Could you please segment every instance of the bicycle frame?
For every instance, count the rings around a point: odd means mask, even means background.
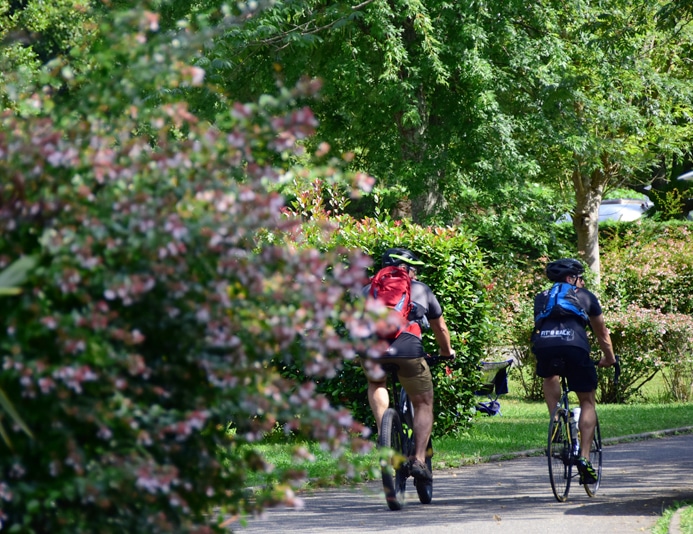
[[[562,394],[553,412],[549,425],[549,432],[547,449],[549,473],[552,488],[555,498],[560,502],[566,502],[573,477],[579,476],[575,468],[580,452],[580,437],[577,422],[573,420],[569,399],[569,390],[566,378],[561,375],[561,384]],[[595,447],[597,454],[601,455],[601,441]]]
[[[402,423],[403,437],[411,446],[406,448],[413,451],[413,423],[414,411],[413,406],[406,392],[399,382],[396,365],[386,366],[389,373],[390,391],[390,402],[398,414]]]

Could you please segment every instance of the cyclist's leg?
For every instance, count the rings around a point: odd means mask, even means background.
[[[368,400],[375,419],[378,433],[380,432],[382,418],[389,405],[389,395],[385,381],[381,382],[374,382],[368,381]]]
[[[567,378],[570,389],[576,393],[580,402],[581,412],[578,424],[581,437],[580,444],[581,450],[577,465],[581,483],[592,484],[597,483],[599,475],[590,462],[590,455],[596,422],[595,399],[595,391],[597,387],[597,377],[595,365],[590,358],[587,350],[573,347],[567,356],[568,366]]]
[[[579,425],[581,436],[580,444],[583,456],[588,458],[593,439],[596,422],[596,413],[595,409],[596,401],[597,375],[595,366],[587,351],[576,348],[572,348],[568,353],[569,368],[567,374],[568,384],[571,390],[575,392],[579,399],[581,411]]]
[[[596,422],[595,395],[595,390],[588,392],[576,392],[580,403],[581,412],[578,424],[581,436],[580,443],[582,456],[589,458],[589,453],[592,444]]]
[[[413,405],[414,418],[415,455],[417,460],[425,462],[427,449],[433,426],[433,404],[434,396],[432,379],[430,370],[424,358],[402,359],[399,370],[399,378]]]
[[[553,413],[561,397],[561,390],[560,379],[558,375],[543,378],[543,391],[546,403],[550,414]]]
[[[425,463],[427,449],[433,426],[433,399],[434,401],[433,389],[429,391],[421,394],[409,395],[414,409],[414,433],[415,441],[416,459]]]
[[[378,434],[380,435],[382,418],[390,403],[389,394],[387,387],[386,376],[380,365],[371,360],[366,362],[362,365],[368,381],[368,386],[367,393],[369,404],[375,420]]]
[[[414,411],[414,431],[415,437],[416,459],[425,463],[427,445],[432,432],[433,420],[433,385],[431,373],[427,363],[424,358],[425,353],[421,339],[417,336],[404,332],[390,346],[391,353],[396,354],[399,367],[398,375],[400,383],[407,393],[412,403]]]
[[[560,399],[562,393],[559,374],[562,370],[562,361],[560,349],[550,348],[535,350],[536,362],[535,374],[543,379],[542,387],[545,400],[550,415],[552,415]]]

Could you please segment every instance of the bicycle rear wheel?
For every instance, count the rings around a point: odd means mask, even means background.
[[[550,421],[548,435],[548,444],[547,449],[549,474],[552,490],[556,499],[560,502],[565,502],[568,496],[572,475],[572,463],[569,438],[568,415],[565,409],[558,407],[553,413]]]
[[[411,401],[403,388],[402,388],[400,396],[400,404],[402,417],[403,429],[405,435],[402,449],[406,457],[410,458],[415,455],[415,447],[413,431],[414,410]],[[425,482],[420,480],[414,479],[414,483],[419,499],[422,504],[429,504],[432,500],[433,485],[432,481]],[[432,473],[432,462],[431,458],[433,453],[432,440],[430,437],[427,447],[426,462],[428,468]]]
[[[407,474],[407,456],[403,454],[403,435],[401,422],[398,413],[390,407],[384,414],[378,439],[378,447],[391,449],[390,453],[386,456],[381,457],[381,470],[384,490],[388,507],[392,510],[399,510],[404,506]]]
[[[589,456],[589,460],[597,473],[597,481],[593,484],[584,484],[584,488],[587,494],[591,497],[595,495],[599,488],[601,480],[602,468],[602,446],[600,428],[598,418],[595,427],[594,436]]]

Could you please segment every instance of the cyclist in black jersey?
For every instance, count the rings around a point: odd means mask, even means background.
[[[430,370],[424,358],[425,352],[421,338],[409,332],[402,332],[391,344],[386,357],[379,358],[377,362],[388,363],[397,363],[399,380],[412,402],[414,410],[414,427],[416,458],[412,460],[410,470],[415,479],[432,480],[432,474],[426,464],[426,451],[433,425],[433,384]],[[401,248],[390,248],[383,254],[382,266],[398,266],[407,271],[412,280],[411,287],[411,300],[415,305],[408,319],[419,322],[423,328],[431,327],[442,357],[454,358],[455,352],[451,346],[449,331],[443,317],[443,311],[436,297],[429,286],[415,279],[417,266],[425,265],[411,251]],[[368,398],[379,432],[382,418],[389,405],[389,395],[386,385],[386,376],[378,364],[363,366],[368,382]],[[363,287],[363,295],[367,295],[370,285]]]
[[[543,393],[551,415],[561,397],[560,375],[566,375],[569,388],[577,394],[581,410],[579,424],[581,435],[581,450],[589,453],[596,423],[595,398],[597,379],[595,364],[590,357],[590,346],[586,332],[586,324],[579,315],[564,314],[550,316],[542,320],[532,334],[532,349],[537,359],[536,374],[543,378]],[[583,265],[579,260],[567,258],[549,263],[546,268],[547,277],[553,282],[567,282],[575,287],[578,300],[589,318],[589,325],[596,336],[603,354],[597,365],[601,367],[610,367],[616,363],[608,329],[606,327],[600,303],[593,293],[584,288]],[[594,483],[597,477],[594,469],[587,458],[581,453],[577,466],[580,473],[586,483]],[[534,301],[534,312],[535,318],[543,308],[549,290],[536,294]]]

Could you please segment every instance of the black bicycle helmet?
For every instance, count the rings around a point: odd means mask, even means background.
[[[546,274],[549,280],[556,282],[559,281],[564,281],[566,277],[570,275],[575,276],[581,275],[584,271],[582,263],[578,260],[570,258],[564,258],[549,263],[546,267]]]
[[[404,264],[416,266],[425,265],[424,262],[420,261],[416,255],[407,249],[401,248],[390,248],[385,251],[382,257],[382,266],[396,266]]]

